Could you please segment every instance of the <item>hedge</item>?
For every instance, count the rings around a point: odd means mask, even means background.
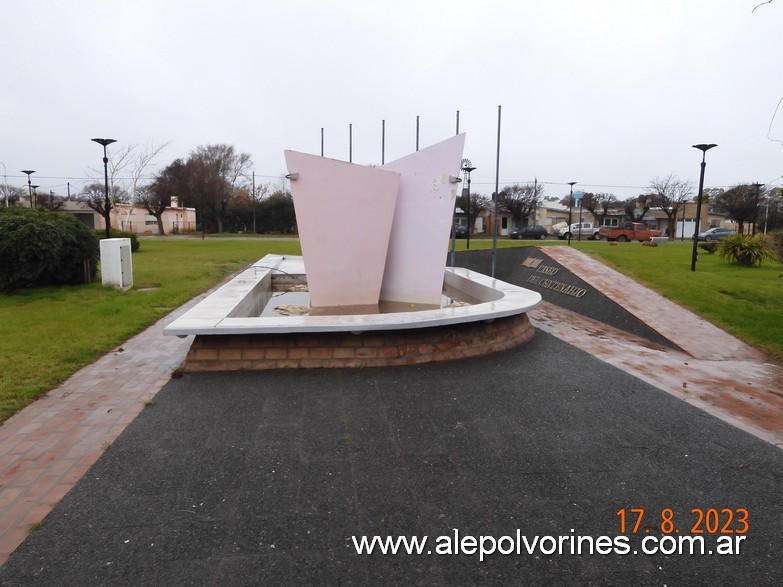
[[[18,207],[0,208],[0,291],[8,293],[21,289],[49,285],[74,284],[84,283],[87,276],[91,280],[96,276],[99,253],[99,244],[91,230],[72,215],[42,210],[34,210]]]

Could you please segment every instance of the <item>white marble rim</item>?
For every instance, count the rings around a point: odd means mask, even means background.
[[[164,334],[180,336],[197,335],[223,335],[289,333],[359,332],[422,328],[491,320],[525,313],[535,308],[541,301],[540,294],[464,268],[445,268],[444,284],[481,301],[471,305],[406,312],[328,316],[236,316],[237,306],[252,304],[252,299],[261,295],[260,290],[271,291],[271,275],[305,275],[305,266],[302,256],[286,256],[269,254],[259,260],[164,328]]]

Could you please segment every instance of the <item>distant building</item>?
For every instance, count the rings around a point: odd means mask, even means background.
[[[141,206],[119,203],[111,211],[110,218],[112,227],[123,231],[130,232],[140,235],[153,235],[158,234],[158,226],[157,219]],[[195,208],[180,206],[177,198],[172,198],[172,205],[165,210],[161,216],[165,234],[173,234],[196,231],[196,215]],[[73,215],[91,229],[101,230],[105,229],[104,217],[90,208],[82,201],[70,200],[65,202],[59,212]]]

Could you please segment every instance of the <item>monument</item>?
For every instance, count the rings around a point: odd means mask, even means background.
[[[285,152],[303,254],[299,257],[268,254],[164,328],[164,335],[196,335],[184,367],[185,371],[396,365],[465,358],[504,350],[531,340],[534,332],[526,313],[541,302],[541,295],[470,270],[445,266],[465,135],[461,134],[377,168],[291,151]],[[293,312],[282,312],[281,300],[288,295],[310,297]]]

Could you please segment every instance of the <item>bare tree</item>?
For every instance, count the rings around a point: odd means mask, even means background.
[[[85,203],[90,208],[105,218],[105,182],[94,182],[84,186],[80,194],[77,199]],[[124,191],[117,186],[113,194],[110,189],[109,200],[109,211],[116,207],[117,200],[113,197],[119,195],[122,199]]]
[[[17,187],[6,184],[2,184],[3,189],[2,192],[2,202],[0,202],[1,205],[5,205],[7,201],[9,206],[13,205],[20,200],[24,193],[22,189]]]
[[[39,209],[45,209],[53,211],[60,210],[64,206],[65,200],[62,196],[56,195],[50,192],[49,194],[38,194],[36,200],[36,204]]]
[[[108,160],[108,173],[110,198],[115,207],[118,202],[128,203],[132,205],[136,202],[136,193],[143,179],[143,175],[151,165],[154,158],[170,143],[168,142],[158,145],[151,141],[143,148],[136,144],[130,144],[107,151]],[[100,169],[90,168],[102,178],[104,171]],[[133,209],[129,206],[126,220],[129,220]]]
[[[476,220],[482,213],[490,208],[491,201],[488,197],[474,193],[469,197],[461,195],[456,197],[456,206],[468,214],[470,219]],[[472,234],[473,226],[468,227]]]
[[[676,230],[676,221],[679,212],[691,198],[693,190],[693,185],[688,181],[680,180],[675,174],[671,173],[664,178],[656,177],[650,181],[649,186],[653,200],[653,205],[661,208],[663,212],[667,214],[669,230],[669,237],[674,239]]]
[[[512,223],[517,226],[521,226],[524,219],[527,219],[535,210],[540,203],[540,196],[542,192],[542,186],[536,186],[533,184],[513,184],[506,187],[500,191],[498,204],[508,211],[512,218]]]
[[[618,200],[613,194],[605,193],[586,193],[582,200],[584,209],[591,213],[595,220],[595,224],[601,226],[610,210],[618,206]]]
[[[162,237],[165,233],[162,217],[163,213],[170,205],[171,201],[170,197],[163,196],[154,190],[153,185],[145,185],[137,188],[136,197],[137,203],[145,209],[148,213],[156,218],[158,229],[158,234]]]
[[[105,185],[102,183],[94,182],[84,186],[78,198],[79,200],[84,202],[87,206],[105,218]],[[109,203],[109,209],[111,210],[112,205],[110,198]]]
[[[620,202],[621,205],[627,218],[634,222],[643,222],[644,218],[649,210],[653,205],[653,201],[654,199],[652,194],[640,194],[639,196],[629,198]]]

